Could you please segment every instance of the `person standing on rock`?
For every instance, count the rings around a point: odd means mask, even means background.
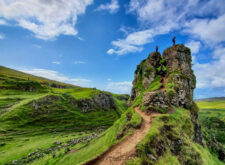
[[[158,45],[156,45],[155,50],[156,48],[156,52],[158,52]]]
[[[173,47],[175,45],[175,41],[176,37],[174,36],[172,40],[173,44]]]

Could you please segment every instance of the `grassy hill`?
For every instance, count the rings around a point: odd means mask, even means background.
[[[225,97],[214,97],[210,98],[198,99],[194,100],[197,102],[210,102],[221,101],[225,101]]]
[[[65,164],[63,165],[82,164],[96,158],[113,146],[119,143],[139,128],[142,122],[142,117],[133,109],[138,105],[143,112],[148,112],[148,109],[142,105],[144,93],[156,91],[162,89],[163,82],[161,78],[157,77],[150,85],[146,91],[142,91],[133,101],[131,106],[127,109],[126,105],[127,95],[117,95],[90,88],[83,88],[62,83],[30,75],[7,68],[3,68],[0,72],[0,165],[18,165],[23,164],[42,165]],[[194,133],[194,125],[191,117],[192,109],[188,110],[183,108],[175,107],[172,112],[166,113],[163,110],[160,115],[153,121],[151,128],[144,139],[136,145],[137,155],[125,163],[129,165],[140,165],[146,163],[151,163],[157,165],[184,165],[198,165],[202,164],[207,165],[220,165],[225,164],[218,159],[224,146],[224,121],[225,101],[205,102],[198,102],[198,106],[200,107],[199,118],[202,127],[204,139],[203,146],[193,141]],[[86,105],[90,106],[92,102],[102,95],[112,99],[114,103],[111,110],[94,104],[86,113]]]
[[[43,78],[24,73],[1,66],[0,69],[0,165],[5,164],[26,164],[48,155],[54,155],[56,151],[63,152],[64,155],[71,150],[79,148],[89,144],[89,141],[98,137],[104,130],[113,125],[114,121],[118,119],[127,108],[126,103],[128,96],[124,95],[118,95],[105,92],[92,88],[84,88]],[[106,103],[100,101],[105,98]],[[107,105],[107,103],[111,103],[113,105]]]
[[[225,100],[220,98],[220,99],[209,98],[204,100],[197,103],[200,109],[199,114],[199,120],[202,126],[202,130],[204,138],[211,152],[219,157],[222,157],[223,153],[225,153],[225,104]]]

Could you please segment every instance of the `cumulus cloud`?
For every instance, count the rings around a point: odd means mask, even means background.
[[[4,35],[0,33],[0,40],[4,39],[6,37]]]
[[[214,52],[213,55],[214,60],[208,63],[201,64],[196,61],[193,68],[197,77],[197,88],[212,88],[221,87],[225,87],[225,74],[224,74],[220,72],[225,70],[225,47],[217,47]]]
[[[132,86],[132,82],[126,81],[122,81],[124,82],[111,82],[107,84],[107,90],[113,92],[113,93],[126,94],[130,94]]]
[[[190,40],[192,41],[187,42],[189,43],[184,44],[191,49],[191,53],[196,54],[194,53],[198,53],[201,46],[201,43],[198,41]]]
[[[118,39],[112,42],[113,49],[112,47],[106,52],[109,54],[115,54],[119,55],[142,51],[143,47],[142,46],[153,41],[154,37],[158,35],[167,34],[175,30],[180,30],[187,33],[192,35],[193,37],[198,36],[202,40],[209,43],[225,41],[225,18],[224,13],[225,15],[224,1],[222,0],[214,1],[216,0],[210,0],[202,2],[201,0],[173,0],[169,1],[165,0],[130,0],[129,7],[128,5],[127,13],[136,15],[141,30],[133,32],[128,33],[124,39]],[[137,40],[143,42],[132,44],[129,40],[130,36],[137,38]],[[139,33],[144,34],[139,36]]]
[[[46,78],[53,80],[54,80],[58,81],[72,84],[80,86],[85,86],[89,85],[90,80],[81,78],[70,78],[66,76],[62,75],[56,71],[52,70],[42,69],[20,69],[20,71],[34,75]]]
[[[94,11],[105,11],[103,10],[109,11],[109,13],[113,14],[117,12],[120,7],[118,3],[118,0],[111,0],[111,2],[106,4],[102,4]]]
[[[191,21],[186,23],[186,28],[184,31],[189,33],[195,36],[199,37],[207,43],[217,43],[223,41],[225,41],[225,13],[217,18],[213,19],[194,19]]]
[[[172,27],[170,26],[162,26],[157,29],[150,29],[134,32],[127,35],[125,39],[119,39],[115,41],[112,41],[112,45],[115,47],[108,50],[107,53],[111,55],[112,54],[122,55],[135,52],[139,52],[143,50],[143,45],[147,43],[153,42],[153,37],[160,34],[164,34],[169,32]]]
[[[78,33],[75,27],[77,20],[78,15],[84,14],[87,6],[91,4],[94,0],[62,0],[56,1],[52,0],[48,1],[42,0],[26,0],[14,1],[2,0],[0,3],[0,17],[17,22],[17,25],[22,27],[33,32],[36,37],[42,39],[46,40],[53,39],[62,34],[67,35],[75,35]]]

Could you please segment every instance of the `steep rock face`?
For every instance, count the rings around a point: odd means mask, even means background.
[[[154,81],[156,74],[156,69],[160,64],[161,56],[159,52],[154,52],[150,54],[147,59],[142,61],[137,67],[137,68],[135,72],[135,77],[133,83],[133,87],[131,91],[131,100],[133,100],[139,95],[141,91],[148,88],[150,84]]]
[[[192,65],[191,54],[190,49],[180,44],[168,48],[164,51],[162,57],[159,52],[154,52],[149,55],[147,59],[143,60],[137,67],[135,73],[135,77],[133,82],[133,86],[131,94],[131,102],[140,95],[142,96],[142,105],[148,110],[157,111],[161,113],[167,112],[173,109],[173,106],[185,108],[191,110],[191,118],[194,125],[194,130],[195,134],[193,140],[201,144],[202,144],[202,140],[200,127],[198,123],[198,118],[197,109],[198,109],[193,100],[193,91],[196,85],[196,78],[191,67]]]
[[[93,98],[87,99],[83,99],[79,100],[77,104],[80,109],[82,109],[82,110],[84,113],[94,109],[101,109],[103,110],[116,109],[115,103],[111,95],[105,93],[101,93],[97,95],[96,94]]]
[[[166,63],[167,73],[168,85],[172,85],[168,88],[171,91],[167,91],[167,95],[171,96],[170,97],[171,104],[175,106],[180,106],[186,108],[190,108],[193,103],[193,91],[195,87],[196,78],[191,67],[191,54],[190,49],[186,47],[183,45],[175,45],[175,46],[167,48],[163,53],[163,58],[165,59]]]
[[[131,100],[133,100],[139,95],[144,92],[148,92],[150,86],[157,76],[161,76],[161,81],[163,90],[158,88],[158,91],[162,91],[167,98],[167,106],[171,106],[171,105],[179,107],[190,108],[193,103],[192,97],[193,99],[193,91],[195,87],[196,78],[191,68],[191,58],[190,49],[182,45],[175,45],[175,46],[167,48],[163,53],[162,57],[159,52],[155,52],[151,53],[147,59],[142,61],[137,67],[135,73],[135,77],[133,83],[133,87],[131,93]],[[145,97],[152,97],[152,96],[144,94],[144,100],[149,100],[151,102],[152,100]],[[164,71],[164,75],[161,74],[160,71],[161,68],[166,68]],[[161,100],[165,100],[164,96],[161,94]],[[146,106],[146,101],[144,103]]]

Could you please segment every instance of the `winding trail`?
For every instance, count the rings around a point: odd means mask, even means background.
[[[90,164],[95,165],[121,165],[125,164],[126,160],[130,159],[135,157],[136,153],[136,146],[145,136],[148,132],[151,127],[152,123],[152,121],[155,117],[159,115],[158,113],[152,113],[148,115],[140,110],[137,106],[135,109],[136,112],[140,114],[143,120],[142,119],[142,123],[140,129],[137,129],[134,133],[127,137],[119,143],[115,145],[93,162]]]
[[[155,117],[160,115],[159,113],[155,113],[153,112],[149,114],[147,114],[143,112],[138,108],[140,107],[135,107],[135,111],[140,114],[143,120],[140,129],[137,129],[134,133],[127,137],[119,143],[112,147],[98,158],[84,165],[124,165],[128,159],[131,159],[136,157],[136,145],[145,137],[152,125],[152,122]],[[167,82],[167,78],[163,76],[161,80],[162,86],[159,90],[165,92],[166,90],[165,85]],[[169,110],[172,111],[169,113],[173,113],[173,109]]]

